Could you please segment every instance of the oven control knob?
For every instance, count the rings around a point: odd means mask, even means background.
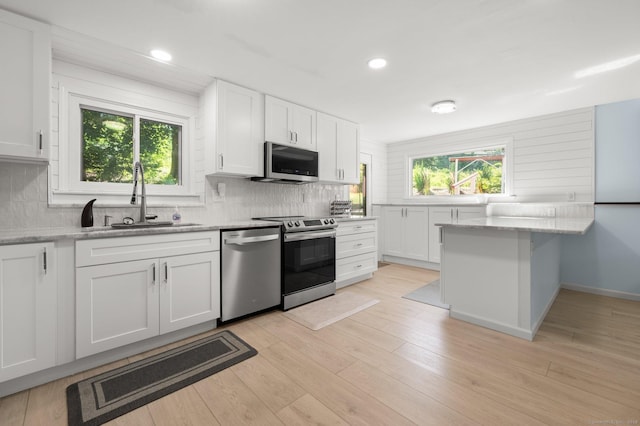
[[[293,227],[293,223],[290,221],[285,225],[288,227]]]
[[[295,221],[295,226],[298,227],[300,226],[300,222],[299,221]]]
[[[334,224],[335,222],[336,221],[332,218],[328,220],[331,222],[329,223]]]

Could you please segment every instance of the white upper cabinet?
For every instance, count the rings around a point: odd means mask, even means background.
[[[301,148],[315,151],[317,149],[316,138],[316,111],[276,98],[266,95],[265,98],[265,137],[266,141],[287,145],[295,146]]]
[[[357,184],[359,180],[358,164],[359,142],[359,132],[358,125],[329,115],[318,112],[317,117],[317,143],[319,155],[319,181],[349,184]]]
[[[357,124],[349,122],[345,120],[340,120],[338,128],[337,161],[338,170],[341,170],[341,182],[349,184],[359,184],[359,128]]]
[[[212,174],[246,176],[259,176],[263,174],[264,112],[263,94],[217,79],[205,92],[205,114],[204,112],[206,147],[206,174]]]
[[[49,157],[50,118],[49,110],[50,100],[51,44],[50,26],[0,10],[0,53],[3,59],[0,69],[0,158],[24,161],[48,161]]]

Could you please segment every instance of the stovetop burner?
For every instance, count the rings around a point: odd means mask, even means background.
[[[331,217],[318,217],[314,218],[302,216],[283,216],[279,217],[257,217],[252,220],[258,220],[275,221],[281,223],[284,228],[284,232],[296,232],[336,228],[338,225],[335,219]]]

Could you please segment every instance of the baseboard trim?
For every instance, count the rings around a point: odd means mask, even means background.
[[[545,318],[552,306],[554,302],[557,297],[560,290],[560,286],[559,285],[554,293],[554,294],[550,299],[546,307],[535,323],[532,328],[532,338],[536,335]]]
[[[501,332],[509,335],[527,340],[532,341],[535,333],[529,330],[509,325],[473,315],[454,311],[455,310],[450,310],[450,317],[456,319],[462,320],[479,326]]]
[[[440,263],[434,263],[430,262],[411,259],[386,255],[382,255],[382,261],[392,263],[402,264],[402,265],[418,267],[420,268],[439,271],[440,269]]]
[[[576,291],[611,297],[621,299],[636,301],[640,301],[640,294],[636,293],[631,293],[608,289],[597,288],[571,283],[561,283],[561,288]]]

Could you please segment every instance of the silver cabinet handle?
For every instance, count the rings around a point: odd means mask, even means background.
[[[155,262],[152,266],[152,285],[155,285],[156,281],[156,266]]]
[[[223,169],[224,167],[224,161],[223,154],[220,154],[219,157],[220,165],[220,169]]]
[[[274,234],[270,235],[250,237],[246,237],[226,238],[224,240],[224,244],[229,245],[241,245],[262,242],[275,240],[279,239],[280,235],[278,234]]]
[[[39,146],[39,150],[42,151],[43,149],[43,133],[41,129],[38,133]]]
[[[298,141],[298,137],[297,132],[294,132],[294,139],[297,144]]]
[[[45,247],[43,255],[43,269],[45,276],[47,273],[47,251]]]
[[[164,265],[164,282],[167,283],[168,281],[168,262],[165,262]]]
[[[360,247],[364,245],[363,243],[358,243],[354,246],[359,247]]]
[[[439,227],[439,243],[442,244],[443,242],[443,227],[441,227],[443,226]]]

